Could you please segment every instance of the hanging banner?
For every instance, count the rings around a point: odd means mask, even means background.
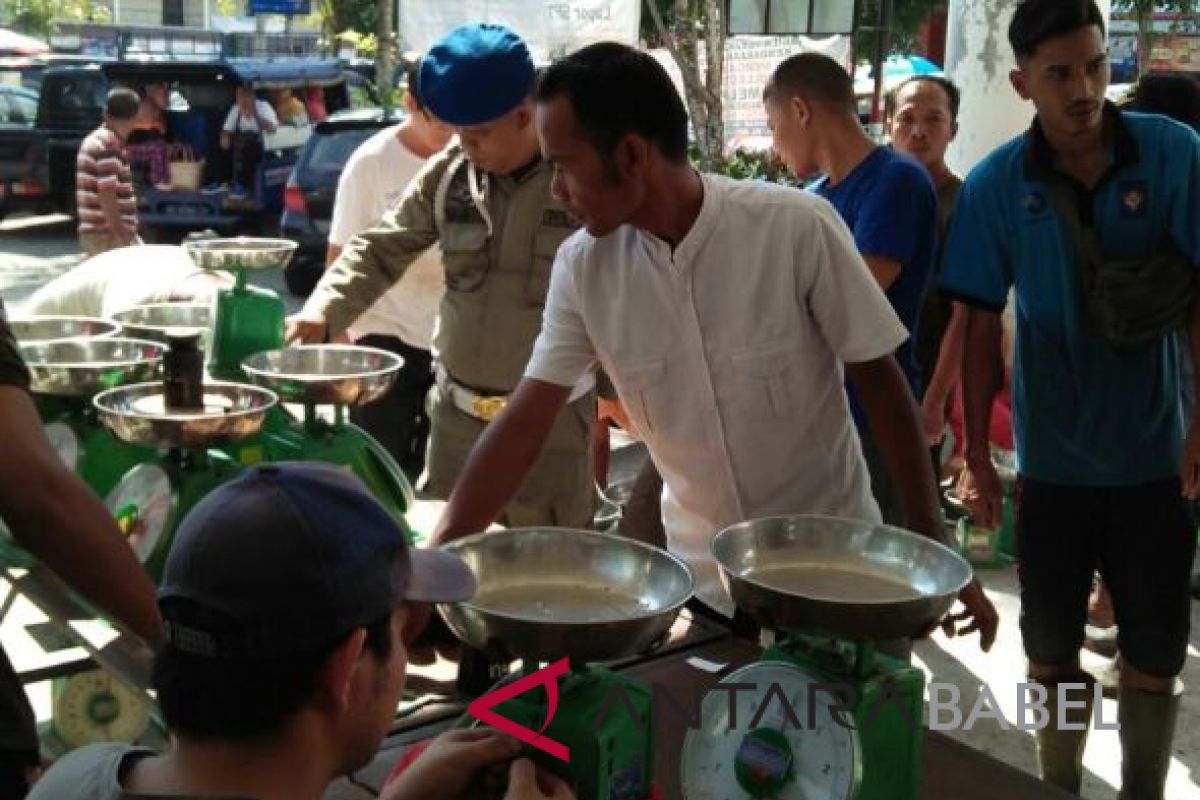
[[[599,41],[614,41],[637,46],[642,0],[459,0],[453,3],[442,0],[399,0],[399,29],[401,42],[405,50],[420,52],[452,29],[461,25],[482,22],[498,23],[509,27],[525,40],[538,64],[542,64],[573,50]]]
[[[850,69],[850,38],[846,36],[833,36],[822,39],[799,36],[737,36],[726,39],[723,75],[723,116],[728,151],[737,149],[764,150],[769,148],[771,139],[762,100],[762,93],[768,79],[778,64],[790,56],[804,52],[818,52],[829,56]],[[666,49],[650,51],[664,66],[676,84],[681,96],[685,96],[681,74],[674,60]],[[701,52],[701,71],[705,61]]]

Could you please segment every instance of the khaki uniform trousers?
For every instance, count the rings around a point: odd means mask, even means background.
[[[514,497],[505,508],[498,522],[507,527],[553,526],[590,529],[598,498],[592,468],[591,431],[595,418],[596,401],[594,392],[590,392],[562,409],[541,454]],[[430,392],[428,405],[431,427],[423,490],[440,499],[447,500],[471,450],[488,424],[459,410],[435,386]]]

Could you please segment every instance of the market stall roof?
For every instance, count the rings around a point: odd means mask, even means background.
[[[346,79],[342,65],[335,59],[293,58],[275,59],[226,59],[196,60],[162,59],[128,60],[104,65],[104,72],[109,78],[136,83],[146,83],[160,80],[215,79],[250,84],[258,88],[280,88],[310,85],[328,85],[338,83]]]
[[[0,55],[13,56],[23,56],[36,55],[48,52],[50,48],[48,44],[30,36],[5,28],[0,28]]]

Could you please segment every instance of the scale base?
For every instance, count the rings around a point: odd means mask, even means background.
[[[570,673],[561,683],[558,708],[544,735],[570,749],[570,762],[566,763],[538,751],[527,754],[543,768],[561,777],[571,786],[578,800],[644,800],[651,795],[653,771],[652,701],[650,688],[637,681],[599,667],[587,667]],[[539,688],[497,706],[494,712],[534,731],[542,730],[546,713],[545,690]]]
[[[38,407],[49,438],[65,464],[74,472],[100,497],[106,496],[129,470],[142,463],[154,460],[158,456],[155,449],[125,443],[118,439],[101,424],[90,406],[90,398],[81,402],[63,398],[39,398]]]
[[[420,543],[406,522],[405,514],[415,503],[415,494],[399,466],[387,451],[359,427],[346,423],[330,423],[319,420],[298,421],[284,409],[277,407],[269,411],[260,435],[224,449],[234,460],[244,465],[292,460],[325,462],[348,468],[364,482],[372,494],[389,512],[405,533],[412,544]]]
[[[824,682],[841,686],[842,701],[852,707],[843,717],[858,730],[863,763],[862,784],[856,800],[916,800],[920,784],[925,680],[923,671],[905,662],[873,651],[870,645],[795,637],[764,650],[763,661],[783,661],[792,663]]]

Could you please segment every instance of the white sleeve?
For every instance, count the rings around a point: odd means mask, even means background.
[[[376,216],[371,216],[372,194],[363,183],[362,179],[367,171],[363,169],[363,164],[369,164],[371,160],[355,158],[352,154],[338,180],[328,239],[329,244],[344,247],[354,235],[372,226],[376,221]]]
[[[554,262],[543,318],[543,323],[524,376],[562,386],[575,386],[590,373],[596,361],[596,355],[582,316],[574,272],[579,265],[571,260],[576,249],[565,243],[559,249]]]
[[[810,196],[813,201],[808,219],[810,235],[800,234],[797,238],[800,300],[808,307],[830,347],[844,363],[859,363],[873,360],[894,352],[908,337],[908,333],[856,247],[851,232],[835,209],[822,198]]]
[[[235,126],[237,122],[237,116],[238,108],[236,104],[232,107],[231,107],[225,119],[222,129],[223,131],[231,133],[235,131]]]
[[[265,101],[257,100],[257,115],[267,122],[273,127],[278,127],[279,123],[277,115],[271,104]]]

